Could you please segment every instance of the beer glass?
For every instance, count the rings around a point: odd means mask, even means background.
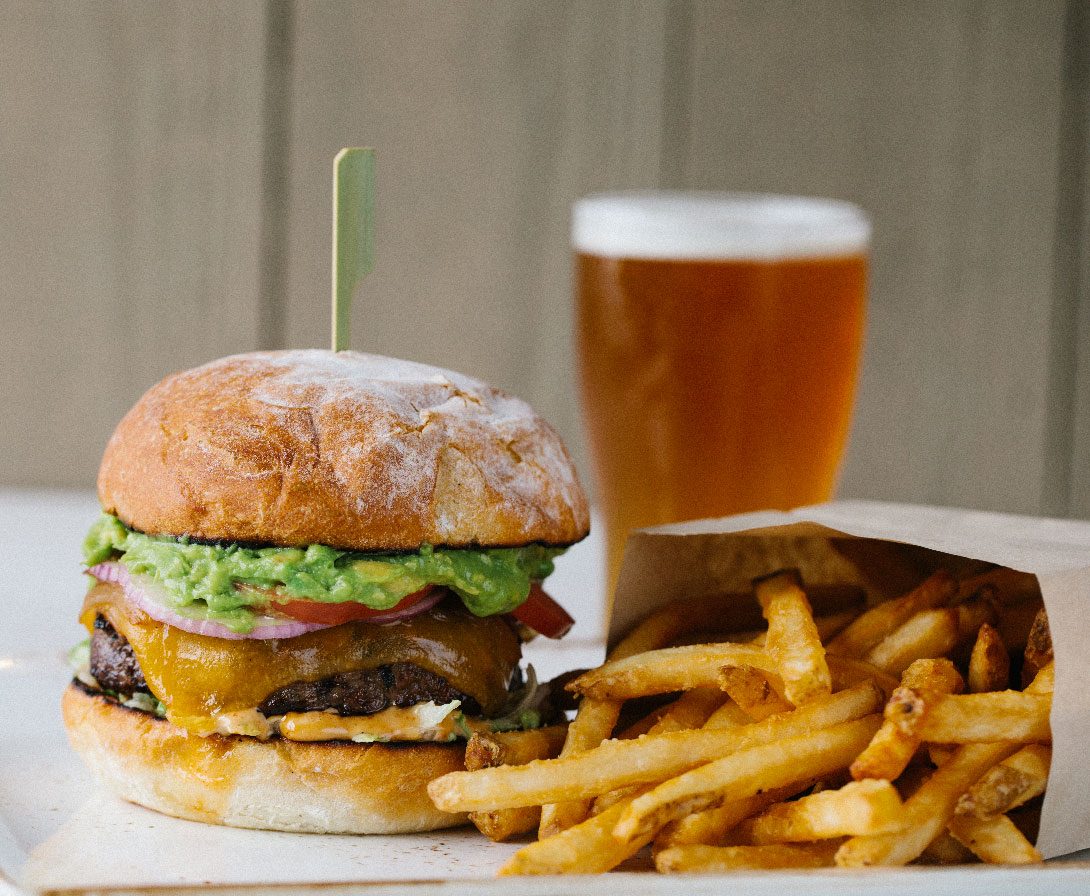
[[[832,200],[750,194],[646,192],[597,195],[578,201],[573,210],[572,236],[576,270],[576,321],[580,387],[598,500],[606,527],[610,587],[615,584],[626,535],[636,527],[764,509],[786,509],[830,499],[849,428],[864,325],[869,222],[856,206]]]

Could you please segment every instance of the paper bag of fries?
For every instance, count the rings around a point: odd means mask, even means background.
[[[1090,847],[1090,785],[1084,772],[1083,745],[1090,742],[1090,696],[1079,675],[1090,666],[1090,525],[914,506],[844,502],[787,513],[768,512],[643,530],[628,541],[614,601],[606,663],[567,684],[580,703],[566,732],[476,737],[467,771],[440,777],[429,790],[438,806],[468,813],[493,840],[537,832],[500,873],[586,873],[614,869],[649,847],[656,869],[664,872],[968,862],[1028,863]]]

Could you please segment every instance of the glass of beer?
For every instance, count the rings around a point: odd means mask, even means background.
[[[831,200],[751,194],[646,192],[596,195],[575,203],[572,236],[576,260],[576,318],[580,387],[598,501],[606,527],[610,588],[615,584],[626,536],[637,527],[765,509],[788,509],[830,499],[849,429],[864,327],[869,221],[855,205]]]

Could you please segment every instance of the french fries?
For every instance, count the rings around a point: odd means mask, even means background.
[[[1053,661],[1053,648],[1047,616],[1042,606],[1035,616],[1027,638],[1026,646],[1024,651],[1023,684],[1027,683],[1043,668]]]
[[[502,765],[520,765],[533,760],[557,756],[562,746],[566,733],[566,726],[558,725],[545,728],[489,734],[474,734],[467,743],[465,761],[466,770],[474,770]],[[500,809],[469,813],[469,820],[492,841],[504,841],[533,830],[540,824],[540,808],[535,806],[516,809]]]
[[[957,594],[958,584],[946,570],[939,570],[913,590],[901,598],[881,603],[863,613],[828,645],[828,651],[833,654],[859,658],[863,657],[881,641],[919,612],[946,604]]]
[[[717,843],[738,824],[772,805],[791,798],[816,784],[812,778],[783,787],[765,791],[746,798],[729,801],[718,807],[691,814],[667,825],[659,832],[654,841],[656,852],[675,846]]]
[[[695,845],[671,847],[656,854],[655,863],[657,871],[668,873],[683,872],[720,873],[743,870],[822,867],[832,865],[835,852],[835,845],[821,844],[791,845],[776,844],[761,846],[717,846]]]
[[[753,667],[748,666],[726,666],[721,669],[719,675],[719,686],[737,706],[753,719],[761,720],[775,714],[789,711],[794,707],[774,689],[768,677]]]
[[[951,652],[958,642],[959,620],[957,611],[949,608],[921,611],[910,618],[871,649],[866,657],[867,661],[893,675],[900,675],[915,659],[941,657]]]
[[[741,750],[677,776],[634,800],[625,810],[613,831],[614,838],[627,841],[653,835],[665,825],[690,813],[719,805],[729,797],[733,799],[745,798],[766,789],[784,786],[802,779],[824,775],[846,767],[873,735],[880,723],[878,715],[870,715],[824,729]]]
[[[625,786],[665,780],[730,754],[792,738],[805,738],[830,727],[874,714],[881,708],[882,692],[871,683],[865,682],[787,713],[743,726],[671,732],[629,740],[608,740],[593,749],[552,760],[540,760],[517,766],[503,766],[470,772],[452,772],[431,782],[428,789],[433,802],[444,811],[455,812],[538,805],[545,803],[586,799]]]
[[[1029,864],[1043,861],[1041,854],[1007,816],[1002,814],[981,818],[964,815],[953,817],[948,824],[949,832],[959,841],[983,861],[1006,864]]]
[[[798,706],[831,692],[832,680],[810,604],[803,591],[797,571],[781,571],[755,582],[755,593],[769,626],[763,650],[775,661],[784,684],[784,695],[791,704]]]
[[[991,769],[974,784],[959,800],[956,810],[957,814],[969,814],[981,819],[1005,813],[1044,793],[1047,783],[1051,761],[1051,747],[1043,745],[1028,745]]]
[[[546,875],[570,873],[596,873],[610,870],[633,855],[649,842],[650,838],[621,841],[612,836],[613,827],[632,802],[631,796],[598,815],[580,822],[555,835],[540,839],[515,853],[499,871],[499,875]]]
[[[520,849],[501,870],[502,875],[608,872],[650,845],[656,869],[666,873],[976,861],[1015,863],[1041,862],[1021,817],[1046,788],[1051,757],[1052,643],[1034,579],[1010,571],[992,569],[961,582],[940,569],[902,596],[865,609],[846,600],[849,589],[820,592],[824,618],[796,570],[781,570],[754,580],[749,608],[727,608],[721,595],[674,605],[650,616],[614,649],[603,666],[580,675],[566,685],[581,701],[559,756],[544,758],[523,754],[499,758],[486,737],[469,749],[472,757],[483,747],[486,758],[430,783],[429,794],[440,809],[486,819],[482,830],[496,837],[528,832],[527,820],[540,813],[539,839]],[[625,701],[676,694],[628,730],[614,731]],[[1024,690],[1010,690],[1012,649],[1022,655]],[[759,607],[768,627],[756,632],[753,607]],[[714,631],[727,632],[726,640],[699,640]]]
[[[1003,690],[1008,687],[1010,672],[1010,658],[1006,647],[997,629],[990,623],[984,622],[979,627],[969,661],[967,679],[968,690],[973,693]]]
[[[668,693],[700,687],[717,687],[719,670],[725,666],[752,666],[774,674],[778,672],[776,662],[761,646],[726,642],[717,644],[702,644],[654,650],[605,663],[597,669],[587,672],[567,685],[568,689],[591,699],[623,701],[642,696]]]
[[[883,725],[867,747],[851,765],[850,772],[856,780],[885,778],[891,780],[898,778],[914,756],[923,741],[917,726],[908,719],[908,712],[918,717],[924,714],[932,701],[941,695],[961,692],[964,682],[951,661],[945,658],[916,660],[906,670],[902,678],[903,686],[895,691],[885,709]]]
[[[790,802],[781,802],[741,824],[740,836],[743,840],[757,846],[770,844],[824,840],[856,835],[896,832],[902,825],[903,804],[898,792],[888,780],[852,781],[838,789],[820,791]]]

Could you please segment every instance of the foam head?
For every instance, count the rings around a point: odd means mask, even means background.
[[[580,199],[573,208],[572,241],[575,251],[598,256],[656,259],[768,260],[787,258],[857,255],[866,253],[870,232],[869,221],[861,209],[849,203],[836,200],[743,193],[678,192],[651,191],[602,194]]]

